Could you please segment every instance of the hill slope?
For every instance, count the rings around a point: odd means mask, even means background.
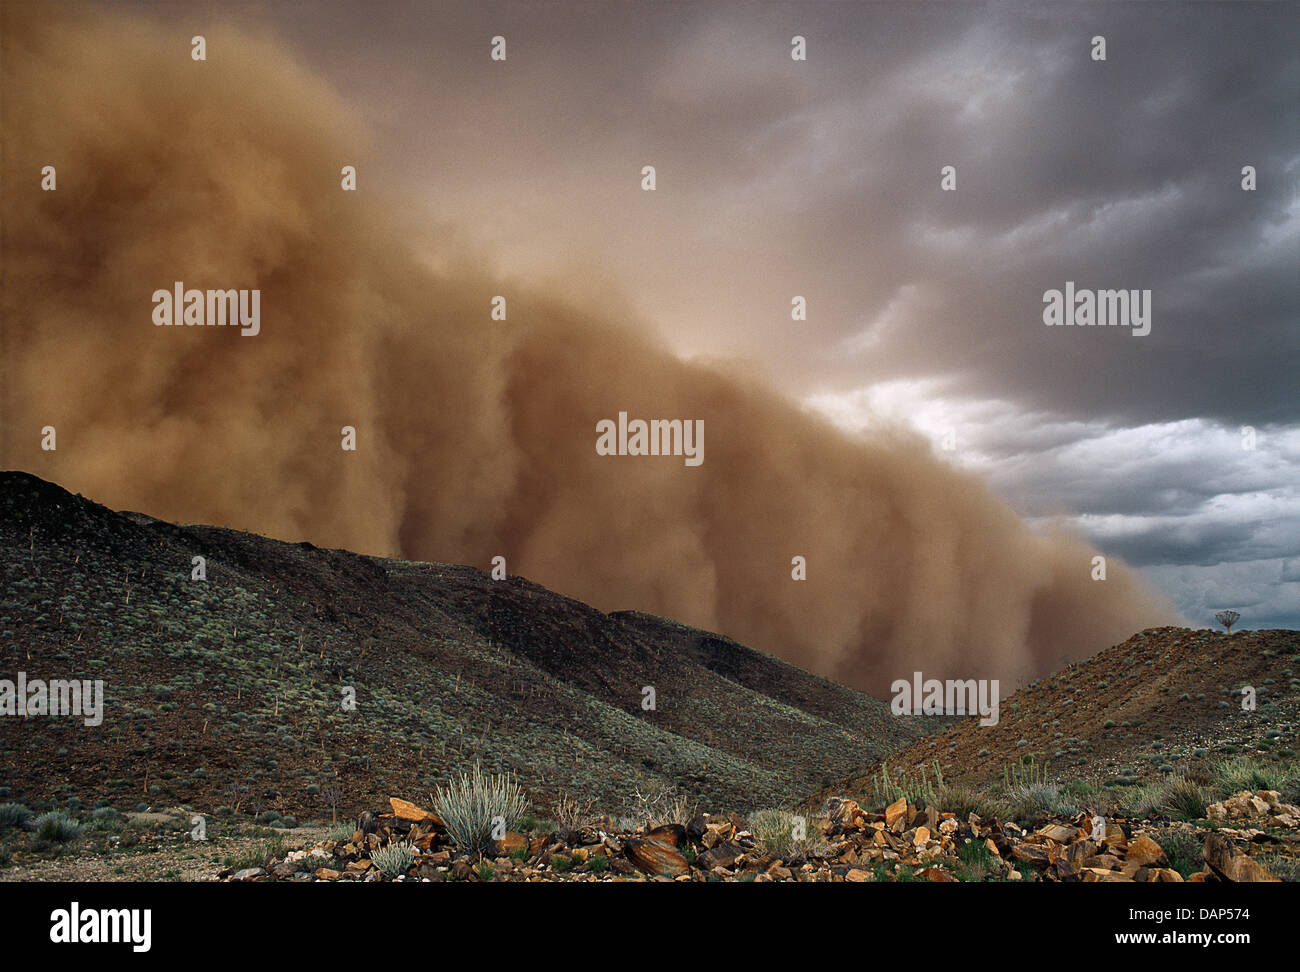
[[[241,803],[302,814],[315,804],[315,789],[339,786],[345,811],[371,805],[391,793],[424,794],[477,759],[488,769],[513,770],[542,810],[564,793],[613,811],[665,786],[735,810],[789,802],[918,738],[925,726],[892,718],[885,704],[725,638],[639,613],[605,614],[517,577],[496,581],[473,567],[383,560],[206,526],[176,526],[134,513],[116,513],[25,473],[0,472],[0,677],[104,679],[106,715],[98,728],[74,718],[0,717],[0,780],[15,797],[184,803],[200,808]],[[190,579],[195,556],[206,558],[206,580]],[[642,709],[646,686],[654,689],[655,709]],[[355,711],[341,706],[354,689]]]
[[[1032,758],[1037,768],[1055,781],[1128,784],[1179,772],[1199,773],[1204,765],[1226,757],[1245,756],[1259,763],[1293,759],[1300,744],[1300,630],[1241,631],[1231,635],[1206,629],[1151,628],[1053,675],[1024,687],[1002,702],[999,724],[982,728],[974,718],[961,718],[943,732],[921,739],[886,759],[891,771],[913,772],[938,760],[946,781],[977,784],[998,780],[1007,767]],[[844,784],[818,792],[813,802],[833,792],[870,792],[877,764]],[[1255,710],[1243,710],[1240,688],[1251,685],[1256,691]]]

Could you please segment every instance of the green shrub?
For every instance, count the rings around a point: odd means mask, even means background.
[[[1244,790],[1272,789],[1283,790],[1287,788],[1288,782],[1293,781],[1297,772],[1297,766],[1277,768],[1262,764],[1247,757],[1238,757],[1233,759],[1221,760],[1211,767],[1210,772],[1216,794],[1223,798]]]
[[[449,836],[463,852],[484,855],[490,851],[495,817],[503,821],[505,830],[514,830],[527,810],[527,802],[520,787],[512,776],[484,774],[476,762],[473,769],[445,787],[440,787],[434,797],[434,810],[444,822]]]
[[[406,873],[415,861],[415,852],[408,843],[392,843],[388,845],[371,851],[371,859],[374,864],[386,877],[393,878]]]
[[[780,809],[763,809],[750,814],[747,820],[747,829],[752,833],[759,848],[772,857],[787,861],[803,858],[821,841],[809,839],[806,818],[803,838],[796,839],[794,835],[794,814]]]
[[[1056,784],[1043,781],[1014,783],[1007,787],[1004,798],[1009,815],[1018,821],[1034,821],[1049,817],[1070,817],[1081,811],[1078,803],[1062,793],[1060,787]]]
[[[983,790],[968,784],[946,784],[941,786],[935,797],[935,807],[941,812],[951,812],[961,821],[966,821],[972,812],[985,821],[996,819],[1003,808],[994,796]]]
[[[34,829],[39,839],[46,842],[63,844],[72,841],[81,833],[81,825],[63,811],[56,810],[40,815],[34,822]]]
[[[1176,870],[1185,878],[1200,869],[1203,862],[1202,853],[1203,844],[1201,836],[1197,831],[1186,828],[1172,828],[1160,836],[1159,842],[1170,862],[1171,867]]]
[[[26,826],[32,815],[31,811],[23,804],[14,802],[8,802],[0,805],[0,831],[15,827],[21,827]]]
[[[965,882],[981,882],[988,874],[996,871],[994,856],[982,839],[973,839],[959,846],[958,855],[961,864],[957,871],[958,880]]]
[[[1161,802],[1161,808],[1176,818],[1194,820],[1203,817],[1207,801],[1203,788],[1187,777],[1183,776],[1174,779],[1166,786],[1164,796]]]

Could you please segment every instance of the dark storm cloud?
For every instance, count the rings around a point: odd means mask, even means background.
[[[1071,416],[1131,423],[1198,417],[1262,425],[1298,417],[1292,377],[1300,363],[1297,97],[1300,8],[1293,4],[547,4],[387,5],[378,17],[370,5],[336,4],[261,13],[387,129],[370,179],[427,186],[429,216],[464,224],[506,272],[528,273],[538,254],[617,279],[659,329],[691,351],[749,359],[775,373],[792,393],[843,390],[885,378],[943,376],[955,394],[998,397]],[[1151,289],[1155,315],[1150,336],[1043,327],[1041,295],[1070,279],[1080,286]],[[658,167],[660,187],[652,208],[632,195],[642,163]],[[795,293],[809,297],[810,321],[792,328],[787,308]],[[499,32],[511,46],[505,65],[486,58],[488,40]],[[939,191],[939,168],[948,163],[959,170],[956,193]],[[1243,164],[1256,165],[1260,188],[1249,194],[1238,186]],[[790,36],[808,39],[808,62],[790,61]],[[1107,61],[1090,59],[1090,38],[1107,40]]]

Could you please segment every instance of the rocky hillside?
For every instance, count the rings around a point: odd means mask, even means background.
[[[1204,782],[1213,765],[1238,758],[1262,766],[1291,764],[1300,748],[1300,630],[1220,632],[1166,627],[1148,630],[1024,688],[1002,701],[999,724],[985,727],[963,717],[943,732],[926,737],[836,786],[820,791],[811,802],[841,791],[878,795],[884,776],[913,778],[924,766],[933,778],[936,763],[947,783],[989,784],[1030,762],[1035,775],[1058,783],[1125,788],[1188,773]],[[1254,690],[1254,707],[1243,706],[1247,689]]]
[[[0,787],[30,803],[99,802],[306,814],[354,814],[393,793],[426,794],[478,760],[485,770],[513,771],[542,813],[564,796],[617,813],[670,793],[735,810],[787,804],[919,738],[925,726],[892,718],[885,704],[716,635],[634,612],[607,615],[514,576],[498,582],[473,567],[383,560],[205,526],[177,526],[134,513],[117,513],[25,473],[0,473],[0,677],[103,679],[106,711],[99,727],[74,718],[0,716]],[[205,557],[206,580],[191,579],[194,557]],[[655,707],[642,708],[652,687]]]

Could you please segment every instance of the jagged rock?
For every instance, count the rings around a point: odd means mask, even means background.
[[[322,867],[317,869],[313,874],[317,879],[327,881],[337,881],[342,877],[342,873],[336,870]]]
[[[869,882],[872,878],[870,872],[857,868],[851,868],[844,876],[845,881],[853,883]]]
[[[266,874],[266,870],[261,867],[254,867],[240,870],[234,873],[231,879],[233,881],[248,881]]]
[[[1203,854],[1206,864],[1222,879],[1233,882],[1276,882],[1280,880],[1246,854],[1237,850],[1226,838],[1216,833],[1209,833],[1206,838]]]
[[[836,797],[830,799],[827,804],[828,819],[830,824],[830,833],[835,834],[865,829],[866,821],[866,815],[860,806],[853,800]]]
[[[390,797],[389,801],[395,818],[413,823],[420,826],[423,830],[444,829],[444,823],[437,815],[410,802],[396,797]]]
[[[690,864],[675,847],[655,840],[633,838],[626,842],[625,853],[632,864],[644,873],[653,876],[661,875],[671,877],[688,873],[690,869]]]
[[[709,820],[708,815],[704,814],[698,814],[690,820],[686,826],[686,836],[691,840],[698,843],[702,841],[706,833]]]
[[[363,835],[372,835],[379,829],[380,823],[379,815],[367,809],[359,815],[357,823],[357,829]]]
[[[886,827],[892,830],[901,830],[901,823],[908,813],[908,806],[905,798],[900,798],[885,809],[885,821]]]
[[[677,848],[683,844],[686,834],[686,828],[679,824],[674,823],[663,825],[652,830],[647,835],[648,839],[655,840]]]
[[[1038,834],[1060,843],[1068,843],[1076,837],[1077,833],[1077,828],[1056,824],[1048,824],[1037,831]]]
[[[726,868],[731,868],[745,852],[743,848],[732,842],[724,842],[704,852],[698,859],[698,865],[707,870],[720,866]]]
[[[1141,865],[1150,865],[1157,864],[1163,867],[1168,865],[1168,860],[1163,850],[1157,842],[1145,835],[1141,835],[1128,844],[1125,856],[1125,862],[1135,862]]]

